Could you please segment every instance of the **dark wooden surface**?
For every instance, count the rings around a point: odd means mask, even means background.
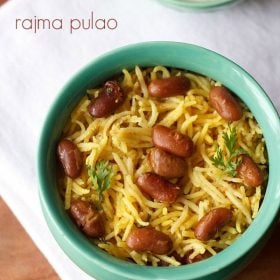
[[[44,280],[54,280],[59,279],[57,275],[45,258],[37,248],[15,217],[0,196],[0,279],[3,280]]]

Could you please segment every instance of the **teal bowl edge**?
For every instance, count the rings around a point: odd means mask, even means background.
[[[196,12],[202,11],[200,12],[207,11],[212,11],[219,10],[219,9],[234,5],[244,0],[216,0],[200,2],[193,1],[175,0],[156,0],[160,3],[166,6],[182,11],[198,11]]]
[[[70,258],[87,273],[101,279],[115,275],[122,279],[173,279],[175,274],[177,280],[196,279],[224,279],[240,270],[262,246],[279,214],[280,196],[280,189],[279,176],[277,172],[277,161],[280,155],[280,148],[275,144],[280,141],[280,127],[278,114],[267,96],[255,80],[244,70],[235,63],[212,51],[191,44],[172,42],[147,42],[120,48],[106,54],[93,61],[79,72],[63,89],[53,104],[47,117],[41,135],[38,152],[38,165],[37,169],[39,185],[39,193],[43,211],[50,229],[58,243]],[[85,93],[85,89],[92,84],[100,84],[107,78],[121,72],[122,68],[131,68],[137,64],[141,66],[163,65],[185,69],[205,75],[222,82],[240,97],[248,106],[255,116],[263,131],[267,145],[269,160],[270,175],[265,197],[258,215],[252,224],[234,244],[210,259],[190,266],[172,267],[165,268],[143,267],[114,258],[91,244],[89,240],[82,235],[73,224],[63,208],[62,202],[56,189],[56,182],[53,175],[57,167],[55,161],[55,144],[70,113],[78,101]],[[61,115],[60,121],[56,120],[58,115]],[[244,88],[249,93],[244,93]]]

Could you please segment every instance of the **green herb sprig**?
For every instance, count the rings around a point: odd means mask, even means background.
[[[226,173],[231,176],[236,176],[237,170],[236,170],[240,163],[241,163],[241,159],[236,156],[243,154],[247,154],[247,153],[244,149],[240,148],[236,148],[237,138],[236,128],[229,125],[229,132],[224,132],[223,134],[223,138],[229,155],[227,161],[221,149],[218,145],[215,155],[211,157],[211,159],[214,165],[222,170]]]
[[[109,161],[103,160],[101,160],[96,163],[94,167],[90,166],[88,169],[88,173],[91,179],[93,185],[97,192],[98,196],[98,207],[100,210],[103,197],[103,192],[109,188],[111,183],[112,177],[113,179],[114,173],[112,167],[112,165],[110,165]]]

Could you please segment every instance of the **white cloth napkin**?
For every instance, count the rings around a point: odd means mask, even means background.
[[[151,0],[85,0],[81,1],[71,0],[24,0],[10,0],[0,10],[0,186],[1,194],[32,238],[62,279],[92,279],[71,262],[55,242],[47,227],[40,208],[35,170],[37,144],[42,125],[50,105],[66,81],[85,64],[105,52],[130,43],[153,40],[167,40],[194,43],[216,51],[230,58],[249,71],[264,88],[276,106],[280,111],[280,0],[249,0],[230,8],[210,13],[186,13],[173,10]],[[115,18],[119,26],[114,30],[78,30],[70,34],[67,24],[70,18],[89,18],[92,10],[95,18]],[[16,19],[33,18],[63,18],[65,23],[64,30],[39,30],[36,34],[31,30],[16,29]]]

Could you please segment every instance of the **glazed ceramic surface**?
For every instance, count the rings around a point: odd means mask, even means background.
[[[38,152],[38,172],[40,197],[43,211],[50,230],[60,246],[76,265],[97,279],[104,280],[111,279],[125,280],[174,279],[178,280],[197,279],[226,279],[241,270],[254,256],[261,249],[278,217],[280,205],[280,182],[279,177],[280,139],[280,124],[278,114],[267,96],[255,80],[245,71],[233,62],[218,54],[209,50],[193,45],[171,42],[148,42],[129,46],[115,50],[100,57],[92,62],[83,69],[62,89],[50,110],[43,127]],[[256,118],[262,129],[266,142],[269,160],[269,180],[264,199],[258,215],[254,221],[241,237],[230,246],[215,256],[198,263],[177,267],[145,267],[123,261],[109,255],[92,244],[77,228],[72,222],[64,209],[63,202],[58,192],[56,174],[57,167],[56,154],[56,144],[71,112],[77,103],[85,94],[87,88],[99,85],[116,74],[120,74],[123,68],[133,69],[137,64],[141,67],[160,65],[185,69],[205,75],[219,81],[231,90],[245,102]]]
[[[242,0],[157,0],[161,3],[167,6],[175,8],[180,10],[199,11],[203,11],[214,10],[222,8],[236,4]]]

